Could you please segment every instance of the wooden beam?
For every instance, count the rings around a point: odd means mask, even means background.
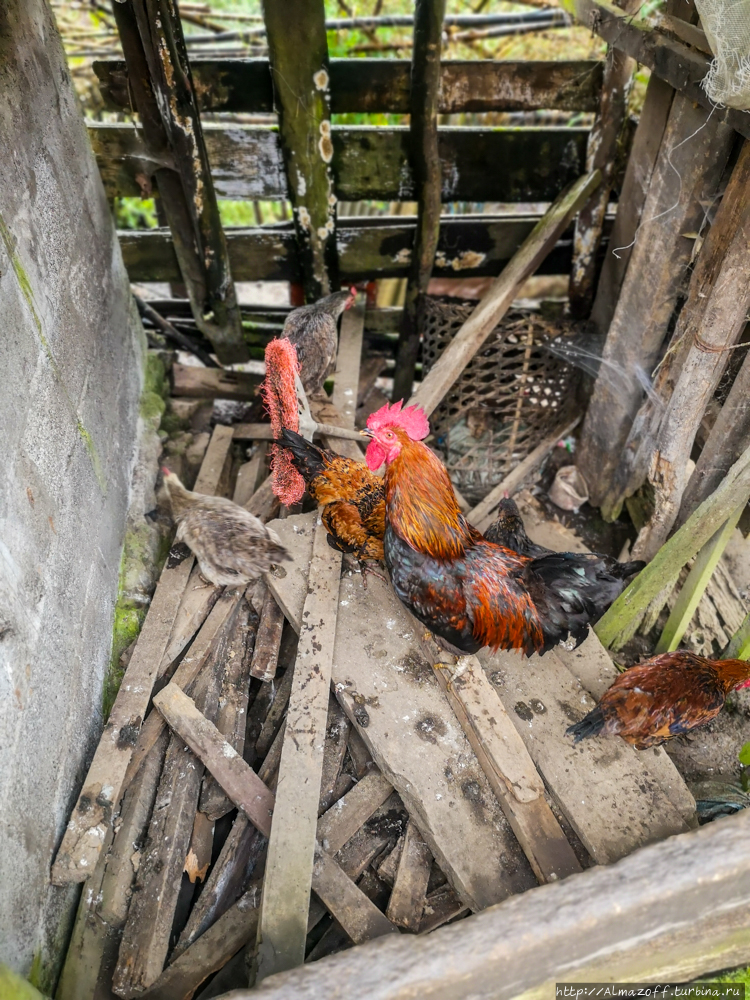
[[[562,883],[546,886],[444,928],[427,937],[404,935],[367,949],[352,949],[284,975],[266,986],[263,1000],[286,1000],[290,997],[357,996],[367,983],[372,1000],[391,1000],[412,994],[417,983],[420,997],[492,996],[494,1000],[514,1000],[523,996],[554,996],[555,983],[686,982],[721,969],[744,965],[750,960],[750,861],[747,850],[750,815],[746,809],[734,816],[640,850],[612,867],[596,867]],[[232,1000],[253,1000],[252,992],[239,990]]]
[[[542,202],[551,201],[584,171],[588,129],[579,127],[498,128],[442,127],[437,131],[441,171],[441,202],[461,201]],[[408,127],[334,126],[330,134],[330,164],[323,164],[330,173],[330,195],[345,201],[367,200],[415,201],[418,187],[411,166],[415,149]],[[283,150],[279,133],[265,126],[205,127],[205,140],[214,173],[214,184],[219,198],[274,200],[292,198],[284,172]],[[152,175],[154,165],[138,129],[128,124],[91,124],[88,131],[108,196],[151,196],[143,181]],[[313,155],[320,156],[316,145]]]
[[[265,683],[272,681],[276,675],[279,653],[284,621],[284,617],[272,595],[267,591],[264,584],[264,594],[260,614],[260,619],[251,669],[251,675]]]
[[[240,467],[237,474],[234,493],[232,498],[234,502],[241,506],[249,501],[267,474],[267,446],[266,441],[256,437],[251,439],[257,442],[251,459]],[[241,439],[237,432],[238,425],[234,425],[234,440]],[[256,425],[265,429],[270,432],[270,425]],[[247,427],[251,425],[243,425]]]
[[[244,372],[175,364],[171,369],[170,378],[173,395],[193,398],[212,399],[217,398],[244,401],[253,399],[264,376]]]
[[[602,63],[597,60],[563,61],[537,61],[451,60],[441,65],[438,113],[443,114],[470,112],[517,111],[548,109],[591,112],[597,110],[602,80]],[[410,60],[358,59],[330,59],[331,93],[331,113],[410,113]],[[192,59],[191,66],[200,111],[266,113],[274,111],[270,66],[267,59]],[[113,110],[132,110],[132,96],[124,61],[94,61],[93,65],[107,107]]]
[[[332,855],[339,851],[362,826],[375,810],[387,800],[393,791],[392,786],[379,772],[373,771],[365,776],[341,799],[320,818],[317,828],[317,836],[323,848]]]
[[[509,261],[539,220],[538,216],[496,218],[476,216],[442,218],[434,276],[494,276]],[[337,228],[342,278],[347,281],[406,276],[415,225],[398,217],[389,218],[344,217]],[[286,225],[229,231],[228,239],[230,258],[238,281],[298,281],[299,272],[292,230]],[[122,231],[118,234],[125,263],[132,281],[168,281],[179,278],[179,269],[169,233],[163,230]],[[572,234],[566,232],[536,272],[542,274],[568,273],[571,261]],[[263,346],[281,331],[268,330]]]
[[[308,591],[303,613],[280,766],[278,789],[269,841],[258,935],[258,980],[303,963],[314,858],[327,712],[336,625],[341,554],[328,545],[326,528],[320,523],[315,533]]]
[[[586,203],[600,183],[600,173],[596,171],[580,178],[571,188],[559,197],[540,221],[474,310],[422,382],[409,403],[420,405],[429,416],[438,405],[510,307],[522,282],[534,272],[556,242],[582,204]]]
[[[84,881],[94,869],[106,832],[125,786],[125,778],[152,692],[190,576],[194,559],[190,556],[171,569],[168,562],[160,577],[134,651],[126,671],[53,865],[51,879],[54,885]],[[224,430],[216,428],[206,453],[199,476],[203,492],[213,493],[218,486],[231,439]]]
[[[170,725],[213,774],[238,807],[264,835],[268,836],[272,830],[271,816],[275,809],[275,796],[245,762],[232,749],[213,725],[201,715],[192,701],[177,688],[170,685],[155,697],[155,703]],[[361,913],[370,913],[362,893],[343,873],[335,861],[322,851],[317,851],[313,868],[312,884],[315,891],[352,937],[359,932]],[[381,915],[380,933],[393,932],[397,929]],[[347,887],[342,881],[342,876],[350,882]]]
[[[129,77],[140,120],[141,135],[154,165],[159,194],[172,232],[182,276],[189,294],[196,323],[213,344],[220,361],[227,363],[246,360],[248,354],[242,336],[240,316],[205,143],[180,18],[170,0],[127,0],[113,9],[125,57],[130,69]],[[154,173],[153,165],[146,176]]]
[[[750,306],[750,287],[745,279],[750,265],[750,205],[746,194],[750,185],[750,141],[745,141],[712,224],[700,252],[683,312],[687,321],[680,325],[686,351],[683,363],[665,410],[661,415],[655,437],[645,442],[647,452],[652,452],[648,478],[654,489],[655,510],[650,522],[640,533],[633,550],[634,557],[649,559],[666,539],[677,518],[687,480],[687,464],[700,422],[728,364],[731,350],[741,338]]]
[[[411,393],[420,342],[420,316],[432,271],[439,238],[442,182],[437,123],[441,52],[445,0],[416,0],[414,19],[414,41],[411,74],[410,111],[410,129],[411,163],[417,203],[417,222],[401,325],[392,400],[406,399]]]
[[[268,43],[276,109],[279,115],[279,134],[288,187],[288,196],[293,207],[296,236],[306,301],[312,301],[339,288],[335,230],[336,213],[331,168],[333,149],[331,134],[330,80],[324,6],[316,0],[288,0],[283,4],[268,4],[263,7]]]
[[[599,332],[605,335],[611,323],[638,227],[642,217],[643,209],[674,95],[673,88],[653,74],[649,80],[638,127],[635,134],[618,202],[618,208],[600,274],[590,318]]]
[[[585,419],[576,463],[588,483],[591,503],[598,506],[605,501],[613,483],[627,437],[644,396],[643,384],[635,373],[653,372],[690,259],[693,243],[682,234],[697,231],[704,217],[704,203],[712,199],[734,140],[731,130],[693,105],[682,95],[675,96],[649,189],[624,282],[604,346],[603,358]],[[606,517],[616,516],[617,504],[605,507]]]
[[[607,0],[562,0],[562,6],[580,22],[590,28],[609,44],[614,46],[648,68],[691,102],[711,112],[713,119],[725,124],[746,138],[750,138],[750,123],[744,113],[730,108],[714,108],[702,85],[710,66],[711,58],[644,22],[634,19],[623,10]]]
[[[491,786],[540,883],[562,879],[581,870],[581,866],[544,796],[545,789],[534,763],[496,691],[485,675],[477,657],[460,657],[454,669],[437,663],[435,669],[440,685],[445,692]]]
[[[342,315],[339,339],[332,402],[340,414],[342,426],[353,429],[355,421],[364,330],[366,300],[363,293],[359,293],[355,304]]]
[[[596,283],[597,253],[602,236],[604,220],[612,189],[617,161],[617,150],[627,118],[628,100],[636,64],[631,57],[611,47],[607,53],[599,108],[589,139],[586,166],[587,171],[598,169],[602,176],[602,183],[588,203],[583,206],[577,218],[569,290],[570,308],[573,316],[580,319],[588,316],[592,306]],[[638,8],[638,0],[625,0],[621,7],[628,13],[632,13]]]

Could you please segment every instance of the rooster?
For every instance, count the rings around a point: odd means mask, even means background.
[[[337,348],[337,325],[339,317],[355,303],[356,289],[352,287],[347,291],[339,291],[325,297],[312,304],[293,309],[287,316],[282,333],[295,347],[301,369],[300,374],[305,392],[308,396],[320,390],[336,356]]]
[[[290,557],[276,533],[243,508],[225,498],[201,494],[187,490],[175,474],[164,468],[164,486],[168,495],[173,519],[177,523],[176,541],[185,543],[197,558],[203,578],[217,586],[243,586],[259,578],[274,565]]]
[[[402,603],[452,651],[462,655],[485,647],[522,650],[527,655],[546,652],[571,634],[580,643],[585,638],[589,624],[599,618],[624,588],[629,566],[606,567],[594,554],[554,553],[533,559],[486,540],[461,514],[446,468],[421,440],[430,432],[426,417],[418,407],[384,406],[369,417],[365,435],[371,438],[365,459],[373,472],[385,462],[386,520],[383,555],[395,590]]]
[[[485,539],[520,554],[535,559],[550,555],[553,551],[531,541],[526,532],[522,517],[514,500],[507,497],[501,500],[498,506],[498,516],[484,533]],[[624,578],[634,575],[642,570],[646,564],[642,561],[635,561],[627,563],[620,563],[611,556],[591,552],[590,557],[599,561],[604,570]]]
[[[385,529],[385,509],[383,480],[371,473],[363,463],[320,448],[285,427],[281,433],[281,443],[289,451],[294,468],[302,475],[310,495],[321,508],[321,519],[328,533],[328,542],[335,550],[353,554],[364,571],[366,561],[383,561],[383,537]]]
[[[577,743],[585,738],[600,735],[618,735],[639,750],[658,745],[707,723],[719,714],[730,690],[750,684],[750,663],[740,660],[710,660],[684,650],[678,650],[656,656],[623,672],[604,694],[599,704],[580,721],[567,729]]]

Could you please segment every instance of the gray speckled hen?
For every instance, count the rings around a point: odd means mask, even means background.
[[[290,557],[275,532],[263,524],[259,519],[228,499],[196,493],[186,489],[178,477],[164,468],[164,485],[169,497],[173,518],[177,524],[176,541],[184,543],[191,549],[198,561],[201,573],[205,579],[218,586],[241,586],[257,579],[273,565]]]
[[[293,309],[287,316],[282,335],[290,340],[296,349],[301,368],[301,381],[308,396],[320,390],[335,360],[337,348],[337,322],[342,313],[352,306],[356,298],[356,289],[352,287],[349,291],[340,291],[327,296],[312,304]]]

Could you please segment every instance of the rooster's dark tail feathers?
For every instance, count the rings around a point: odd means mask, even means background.
[[[293,464],[308,485],[318,475],[325,470],[325,456],[323,451],[315,445],[307,441],[297,433],[283,427],[281,442],[286,449],[291,453]]]
[[[583,739],[598,735],[602,732],[605,723],[605,719],[600,706],[597,705],[594,709],[578,722],[568,727],[566,731],[566,735],[573,735],[575,744],[579,743]]]

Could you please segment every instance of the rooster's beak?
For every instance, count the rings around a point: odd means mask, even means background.
[[[373,438],[375,433],[374,431],[368,428],[360,430],[361,435],[367,438]]]

